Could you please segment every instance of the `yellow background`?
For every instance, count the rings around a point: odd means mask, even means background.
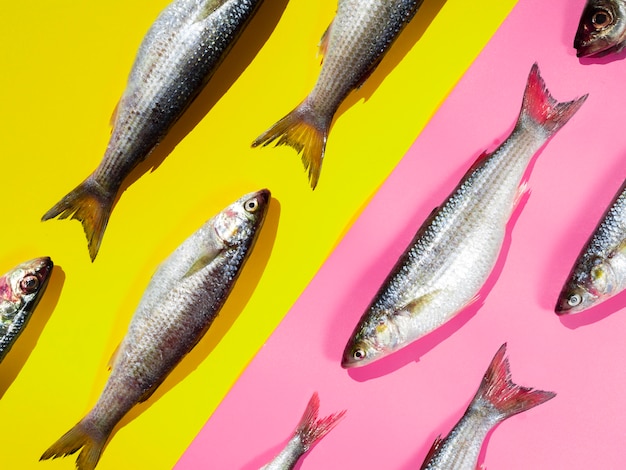
[[[336,0],[266,0],[253,22],[207,88],[156,153],[130,178],[135,180],[116,205],[96,261],[91,264],[82,228],[77,221],[40,221],[42,214],[86,177],[98,165],[109,138],[109,118],[122,92],[139,43],[167,0],[49,1],[5,2],[1,18],[2,70],[0,93],[3,229],[0,233],[0,272],[35,256],[51,255],[56,265],[48,291],[25,332],[0,368],[1,469],[74,469],[74,458],[38,463],[39,455],[93,407],[107,378],[107,363],[124,332],[152,272],[161,260],[210,217],[243,194],[266,186],[274,195],[265,227],[232,295],[211,330],[148,402],[134,408],[116,429],[97,468],[102,469],[166,469],[172,467],[258,349],[267,338],[412,142],[513,6],[515,0],[487,0],[483,2],[428,0],[368,82],[342,105],[333,124],[319,186],[312,193],[298,156],[290,147],[250,149],[251,141],[300,102],[312,87],[319,71],[318,41],[335,13]],[[240,423],[262,429],[272,423]]]

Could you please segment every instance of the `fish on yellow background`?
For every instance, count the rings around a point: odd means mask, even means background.
[[[53,268],[53,261],[48,257],[40,257],[20,264],[9,271],[0,278],[0,362],[4,359],[15,342],[26,326],[28,322],[45,291]]]
[[[253,247],[268,209],[270,198],[269,190],[261,190],[242,197],[209,220],[177,248],[157,269],[144,293],[130,324],[128,331],[116,354],[111,374],[98,401],[86,416],[42,455],[41,460],[70,455],[80,450],[76,463],[78,470],[91,470],[95,467],[114,427],[135,405],[148,399],[185,355],[190,352],[207,331],[224,303]]]
[[[324,34],[321,43],[321,52],[325,54],[324,62],[315,86],[308,96],[291,112],[253,141],[252,146],[267,145],[276,140],[276,145],[287,144],[302,153],[302,161],[313,189],[318,183],[327,140],[332,120],[338,108],[350,92],[361,86],[378,65],[400,33],[413,17],[424,0],[339,0],[336,16]]]
[[[154,150],[202,90],[256,11],[262,0],[175,0],[162,11],[142,41],[129,77],[126,89],[117,107],[113,120],[113,131],[105,154],[96,170],[77,187],[63,198],[42,217],[44,221],[55,217],[81,220],[88,241],[90,257],[94,260],[98,252],[110,215],[123,182],[130,172]]]

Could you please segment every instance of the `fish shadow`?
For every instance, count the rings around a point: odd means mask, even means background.
[[[462,417],[467,408],[468,403],[457,408],[456,412],[450,414],[437,430],[432,430],[428,438],[419,447],[405,465],[398,469],[401,470],[410,470],[421,469],[423,464],[429,453],[436,439],[439,438],[443,439],[449,433]]]
[[[45,291],[30,319],[24,329],[7,355],[0,365],[0,400],[19,374],[25,364],[36,346],[38,340],[58,303],[66,277],[65,273],[59,265],[55,265]]]
[[[181,361],[147,400],[134,406],[120,421],[115,427],[109,442],[119,430],[143,413],[153,404],[195,370],[207,358],[228,332],[251,298],[264,272],[270,257],[276,238],[281,210],[279,202],[273,196],[262,229],[250,255],[222,309],[207,332],[196,345]]]
[[[156,170],[173,151],[178,144],[196,127],[215,105],[228,91],[250,64],[273,32],[287,5],[288,0],[265,0],[250,21],[205,87],[187,109],[165,137],[144,160],[137,165],[124,180],[113,204],[112,212],[125,191],[145,174]]]
[[[345,112],[361,100],[366,101],[371,97],[385,79],[396,67],[423,36],[428,28],[445,4],[447,0],[425,0],[413,18],[397,38],[376,68],[361,86],[348,95],[342,103],[335,114],[333,122]]]

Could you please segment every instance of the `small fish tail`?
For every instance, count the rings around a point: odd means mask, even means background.
[[[318,441],[331,431],[345,415],[345,410],[330,415],[318,420],[319,406],[319,397],[316,391],[312,396],[296,429],[295,434],[299,436],[306,452],[309,449]]]
[[[302,153],[301,159],[309,178],[311,188],[315,189],[320,176],[330,124],[327,120],[318,118],[306,101],[305,101],[253,141],[252,147],[265,146],[275,141],[275,145],[288,145],[295,149],[298,154]]]
[[[108,222],[114,201],[115,194],[106,193],[92,178],[88,178],[63,198],[47,212],[42,216],[42,222],[54,218],[64,219],[69,217],[78,220],[82,223],[88,242],[88,247],[92,262],[98,253],[102,238]]]
[[[556,394],[548,391],[536,390],[518,385],[512,382],[509,362],[506,356],[506,343],[499,348],[483,378],[481,385],[473,401],[474,402],[485,400],[489,403],[496,409],[500,416],[499,421],[504,420],[514,415],[528,410],[553,398]]]
[[[90,434],[85,426],[80,422],[56,442],[41,456],[40,460],[54,459],[70,455],[80,450],[76,463],[77,470],[92,470],[96,467],[101,455],[108,436],[97,438]]]
[[[587,94],[568,102],[559,102],[552,97],[541,76],[537,63],[534,63],[531,69],[524,94],[522,106],[518,121],[518,125],[530,125],[539,126],[549,136],[554,134],[569,121],[569,120],[579,109],[588,97]]]

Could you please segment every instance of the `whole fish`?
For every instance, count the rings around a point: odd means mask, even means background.
[[[289,470],[293,469],[302,456],[317,442],[330,432],[343,417],[346,410],[332,414],[322,419],[318,419],[319,407],[319,397],[317,393],[314,393],[310,400],[298,425],[291,438],[281,452],[269,463],[260,468],[260,470]]]
[[[537,390],[520,386],[512,382],[508,358],[505,357],[506,347],[506,342],[497,352],[483,378],[478,390],[466,411],[461,419],[444,439],[437,437],[420,470],[475,470],[483,443],[488,433],[499,423],[510,417],[539,405],[553,398],[556,394],[552,392]]]
[[[94,468],[114,427],[133,406],[149,398],[172,370],[205,334],[228,296],[254,244],[268,208],[270,196],[269,190],[262,190],[242,197],[209,220],[176,249],[159,267],[153,276],[132,319],[127,333],[116,353],[111,374],[97,403],[86,416],[42,455],[41,460],[69,455],[81,449],[75,464],[79,470],[90,470]]]
[[[626,0],[588,0],[583,10],[574,40],[574,47],[577,51],[577,57],[584,57],[598,55],[605,55],[620,52],[626,45]]]
[[[53,268],[53,261],[48,257],[40,257],[20,264],[5,274],[0,279],[0,362],[4,359],[15,342],[26,326],[45,291]]]
[[[610,298],[626,289],[626,181],[625,181],[579,255],[565,284],[559,296],[555,310],[557,314],[579,313]]]
[[[322,37],[320,51],[325,57],[317,82],[313,89],[300,105],[256,139],[251,146],[267,145],[277,139],[276,145],[287,144],[302,153],[302,161],[313,189],[317,186],[324,156],[326,143],[333,117],[340,105],[351,91],[360,87],[372,73],[403,29],[408,24],[422,4],[423,0],[339,0],[336,14],[331,24]]]
[[[586,95],[574,101],[559,104],[551,97],[539,72],[538,65],[534,64],[529,75],[517,124],[511,134],[493,153],[481,155],[448,198],[424,222],[359,321],[344,351],[342,365],[347,368],[364,365],[388,355],[443,325],[465,307],[476,300],[479,292],[495,265],[505,236],[507,223],[525,187],[521,182],[528,165],[537,151],[575,114],[586,99]]]
[[[129,77],[127,86],[113,116],[113,131],[104,156],[98,167],[87,179],[44,214],[42,220],[70,217],[81,221],[87,238],[92,262],[96,257],[112,210],[123,182],[130,172],[154,150],[204,87],[256,11],[262,0],[175,0],[164,9],[149,30],[141,44]]]

